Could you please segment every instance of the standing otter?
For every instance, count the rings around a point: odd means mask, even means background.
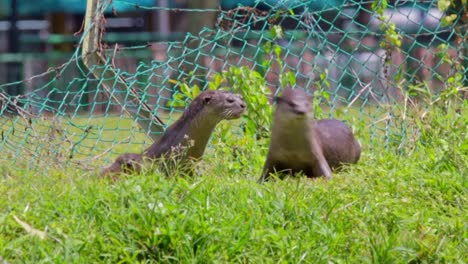
[[[224,91],[207,90],[201,93],[193,100],[188,108],[177,121],[168,128],[162,136],[141,154],[131,153],[127,153],[119,156],[113,164],[103,170],[101,175],[117,174],[123,172],[137,172],[141,171],[144,160],[154,161],[161,158],[166,160],[174,158],[178,162],[198,161],[202,156],[212,132],[217,124],[223,120],[237,119],[242,115],[246,107],[245,103],[240,95]]]
[[[261,177],[258,182],[262,182],[268,179],[270,173],[277,171],[283,171],[292,174],[302,171],[307,177],[318,177],[323,175],[325,178],[330,179],[332,174],[332,170],[338,168],[344,163],[356,163],[360,156],[360,146],[358,142],[354,137],[350,128],[342,122],[334,119],[314,120],[309,120],[310,105],[311,97],[303,90],[287,88],[284,92],[281,97],[277,98],[277,105],[274,117],[271,140],[268,153]]]

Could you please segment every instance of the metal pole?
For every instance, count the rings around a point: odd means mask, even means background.
[[[14,54],[19,53],[20,49],[19,32],[17,25],[18,17],[18,9],[17,0],[11,0],[11,13],[9,19],[10,26],[8,34],[8,52]],[[7,83],[9,83],[21,80],[21,62],[14,61],[7,63]],[[22,94],[21,87],[18,83],[18,85],[12,85],[7,87],[6,91],[9,96],[14,96]],[[12,106],[13,109],[9,108],[12,110],[15,108]]]
[[[18,0],[11,0],[11,7],[10,5],[11,10],[10,19],[9,18],[10,26],[9,31],[8,36],[9,34],[9,40],[8,51],[11,53],[17,53],[19,50],[19,33],[17,25],[18,16],[17,1]]]
[[[170,30],[169,16],[169,12],[166,8],[170,7],[169,6],[168,0],[160,0],[158,1],[154,1],[160,3],[160,5],[159,6],[163,9],[158,10],[156,16],[157,14],[158,20],[157,18],[158,24],[158,30],[161,35],[163,40],[167,40]]]

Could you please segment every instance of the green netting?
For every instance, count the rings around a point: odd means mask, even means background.
[[[168,125],[175,121],[183,109],[168,106],[168,101],[179,92],[180,84],[199,85],[205,90],[215,74],[227,70],[232,66],[246,66],[261,73],[273,92],[280,86],[279,75],[293,71],[297,86],[312,91],[319,89],[326,90],[328,95],[324,103],[325,112],[330,116],[336,116],[344,108],[352,109],[355,116],[362,121],[370,132],[372,140],[394,147],[404,145],[410,133],[404,119],[398,118],[393,106],[405,103],[408,89],[428,88],[435,96],[458,84],[467,86],[466,25],[459,20],[465,10],[452,8],[445,13],[439,10],[436,1],[393,1],[386,7],[384,1],[245,1],[253,6],[237,6],[226,0],[222,6],[226,9],[188,10],[200,14],[218,12],[215,28],[205,28],[196,34],[187,33],[182,41],[160,42],[139,46],[115,48],[111,42],[106,52],[107,62],[88,69],[83,65],[80,45],[71,58],[61,61],[56,60],[46,72],[36,72],[35,65],[43,66],[37,57],[26,57],[23,65],[33,77],[0,85],[1,106],[0,111],[1,151],[0,159],[3,164],[47,167],[53,164],[64,166],[85,164],[88,168],[107,162],[120,153],[141,150],[152,142],[151,133],[156,133],[141,125],[137,116],[125,112],[133,107],[140,112],[142,106],[131,102],[130,92],[115,89],[118,81],[106,74],[114,67],[129,87],[135,88],[140,100],[151,107],[152,114],[162,119]],[[281,64],[277,64],[271,45],[281,47]],[[122,105],[110,99],[119,93],[128,100]],[[455,14],[452,24],[444,25],[443,18]],[[112,83],[111,93],[106,92],[104,83]],[[144,9],[160,9],[155,6],[138,6]],[[12,96],[14,89],[23,91],[20,95]],[[102,72],[100,78],[94,77],[93,72]],[[113,0],[125,5],[130,2]]]
[[[18,13],[22,15],[36,15],[53,12],[57,12],[78,13],[76,14],[84,13],[86,9],[86,0],[40,0],[33,5],[31,2],[25,1],[18,1],[17,5]],[[135,6],[138,5],[148,5],[158,3],[158,1],[152,0],[128,0],[124,1],[117,1],[111,6],[121,12],[128,11],[133,11],[137,10]],[[6,16],[10,16],[10,1],[0,1],[0,15]],[[172,1],[168,1],[171,7],[177,7],[177,2]],[[111,7],[106,10],[107,14],[112,12]]]

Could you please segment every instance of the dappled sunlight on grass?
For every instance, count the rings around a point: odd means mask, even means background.
[[[114,183],[79,170],[52,171],[45,175],[34,172],[2,167],[3,176],[0,180],[0,191],[6,199],[0,199],[0,207],[4,208],[0,217],[0,255],[8,259],[34,262],[46,258],[60,262],[93,262],[99,260],[106,262],[149,260],[162,261],[198,262],[225,261],[274,262],[281,259],[287,262],[314,261],[322,262],[346,260],[352,262],[456,262],[464,259],[463,238],[463,209],[466,198],[462,172],[431,171],[432,158],[425,155],[427,149],[419,149],[410,156],[397,155],[375,145],[372,152],[365,151],[359,163],[336,174],[332,180],[297,178],[268,182],[262,185],[256,183],[260,173],[264,150],[250,146],[247,158],[256,161],[247,166],[242,159],[226,154],[224,162],[233,166],[217,166],[219,159],[215,151],[206,156],[201,175],[192,178],[166,177],[157,174],[128,175]],[[43,241],[20,226],[13,216],[46,233],[47,237]]]

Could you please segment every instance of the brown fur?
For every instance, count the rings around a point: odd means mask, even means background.
[[[142,171],[141,170],[143,162],[143,158],[142,154],[132,153],[126,153],[121,155],[116,159],[114,163],[107,167],[102,170],[101,175],[106,176],[111,175],[115,180],[115,176],[121,173],[129,173]]]
[[[282,171],[291,174],[301,172],[310,177],[316,177],[323,176],[330,179],[333,170],[337,169],[346,163],[356,163],[359,159],[361,150],[358,142],[355,138],[350,128],[342,122],[334,119],[312,120],[309,118],[311,97],[303,90],[287,88],[278,100],[273,123],[271,140],[268,154],[265,163],[263,171],[259,181],[262,182],[268,179],[270,173]]]
[[[115,174],[126,172],[140,172],[147,160],[151,162],[160,159],[175,161],[180,164],[187,163],[199,160],[202,156],[212,132],[217,124],[221,121],[239,118],[245,110],[246,105],[240,95],[224,91],[219,91],[209,90],[199,94],[192,102],[188,108],[177,121],[168,128],[162,136],[141,154],[135,154],[127,153],[119,156],[113,164],[103,170],[102,175]],[[183,172],[190,172],[190,166],[187,166],[189,170]],[[165,173],[170,173],[167,169]]]

